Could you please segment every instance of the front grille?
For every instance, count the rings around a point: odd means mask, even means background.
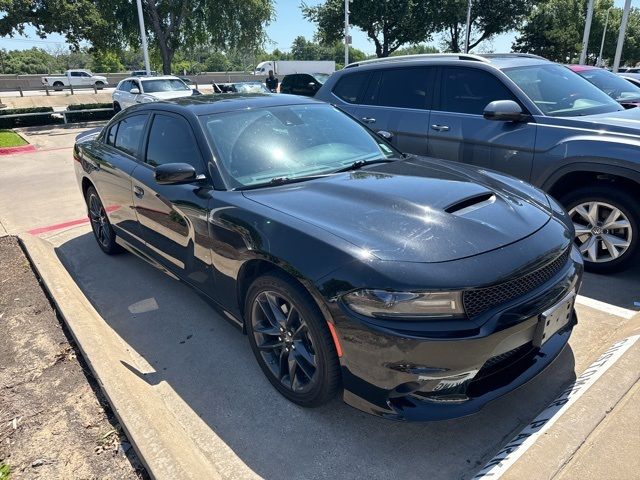
[[[499,305],[526,294],[540,286],[556,275],[567,262],[570,252],[571,246],[566,251],[554,260],[543,266],[531,272],[513,280],[500,284],[488,287],[465,291],[463,295],[463,302],[466,314],[470,317],[476,316]]]

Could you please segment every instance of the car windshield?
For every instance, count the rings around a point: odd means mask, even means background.
[[[329,75],[321,73],[317,73],[313,75],[317,81],[318,80],[320,83],[324,84],[329,77]]]
[[[260,83],[237,83],[232,85],[236,93],[269,93],[269,91],[264,84]]]
[[[178,79],[155,79],[153,80],[147,80],[143,81],[143,88],[145,93],[153,93],[169,91],[178,91],[191,90],[182,80]]]
[[[277,179],[291,179],[332,173],[358,162],[383,161],[401,155],[382,139],[343,113],[329,105],[310,105],[306,104],[252,109],[201,116],[200,120],[211,142],[215,146],[221,166],[231,178],[235,187],[244,187],[269,183]]]
[[[631,101],[640,101],[640,88],[627,81],[623,78],[617,75],[602,69],[588,69],[577,72],[578,74],[592,83],[612,98],[618,102]]]
[[[504,69],[504,73],[537,105],[543,113],[550,116],[569,117],[613,112],[624,109],[618,103],[591,83],[562,65],[554,64],[547,64],[522,67],[516,67]]]

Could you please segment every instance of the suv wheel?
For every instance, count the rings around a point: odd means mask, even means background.
[[[560,200],[567,210],[573,222],[576,232],[575,242],[583,256],[586,270],[598,273],[608,273],[618,271],[629,267],[637,253],[640,221],[640,203],[624,190],[615,190],[610,187],[592,186],[578,189],[563,196]]]

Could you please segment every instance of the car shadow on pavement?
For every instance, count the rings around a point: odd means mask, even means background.
[[[263,375],[253,356],[246,337],[217,313],[189,287],[174,280],[130,254],[108,257],[99,250],[91,234],[86,234],[62,244],[55,250],[68,271],[109,326],[155,369],[155,373],[141,374],[129,365],[129,371],[154,385],[164,381],[233,451],[237,457],[258,475],[272,479],[361,478],[471,478],[504,444],[545,407],[575,378],[573,351],[568,347],[546,372],[518,390],[492,403],[476,415],[460,419],[428,423],[400,423],[374,417],[349,407],[338,398],[322,408],[305,409],[290,403],[278,394]]]
[[[606,275],[587,273],[584,276],[583,284],[580,291],[580,294],[600,301],[620,307],[633,310],[640,310],[640,260],[634,265],[626,270],[614,274]]]

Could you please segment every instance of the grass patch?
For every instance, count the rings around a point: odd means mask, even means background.
[[[9,480],[10,478],[10,466],[4,463],[0,463],[0,480]]]
[[[27,143],[21,136],[10,130],[0,130],[0,147],[13,147],[27,145]],[[3,480],[2,474],[2,470],[0,469],[0,480]]]

